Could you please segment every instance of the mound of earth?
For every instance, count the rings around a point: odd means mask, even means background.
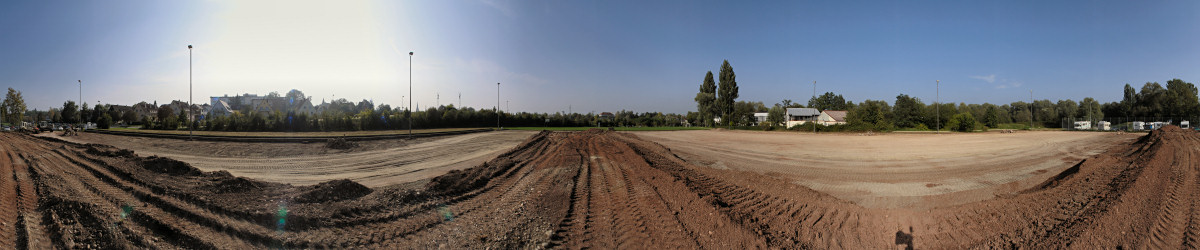
[[[358,198],[371,193],[371,189],[356,182],[345,179],[340,179],[321,183],[310,187],[311,190],[306,191],[298,196],[295,201],[301,203],[320,203],[324,202],[345,200]]]
[[[137,157],[132,150],[122,149],[107,145],[99,144],[87,144],[83,146],[87,148],[86,152],[90,154],[99,156],[116,157]]]
[[[208,248],[231,249],[282,248],[714,248],[726,249],[775,248],[842,248],[865,249],[904,248],[1139,248],[1172,249],[1200,247],[1200,163],[1200,134],[1168,126],[1130,144],[1115,147],[1047,180],[1046,184],[1019,194],[949,207],[918,210],[865,208],[774,176],[694,166],[659,144],[640,139],[637,135],[607,131],[543,132],[485,164],[434,178],[424,185],[394,186],[373,190],[346,179],[309,186],[295,186],[236,178],[224,173],[198,173],[163,157],[122,157],[91,154],[85,145],[40,140],[24,135],[0,132],[0,177],[0,206],[0,245],[22,248]]]
[[[351,141],[349,141],[341,137],[337,137],[339,138],[328,139],[325,145],[326,148],[335,149],[349,149],[357,147],[357,144]]]
[[[155,156],[140,159],[141,166],[147,170],[158,173],[162,173],[170,175],[185,176],[192,176],[201,175],[202,171],[193,167],[186,163],[173,159]]]

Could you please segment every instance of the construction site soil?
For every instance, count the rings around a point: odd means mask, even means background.
[[[139,156],[136,152],[104,145],[75,143],[1,132],[0,136],[0,246],[15,246],[19,249],[74,248],[380,248],[395,249],[464,248],[774,248],[947,248],[1004,247],[1072,248],[1127,247],[1167,249],[1200,247],[1200,166],[1195,159],[1200,150],[1200,135],[1174,127],[1167,127],[1088,158],[1026,190],[1011,195],[946,207],[926,209],[866,208],[776,176],[692,165],[665,147],[632,134],[598,130],[579,132],[541,132],[483,164],[437,176],[420,185],[396,185],[372,188],[345,179],[304,186],[266,182],[232,175],[224,171],[206,172],[169,158]]]
[[[1135,140],[1140,134],[1090,133],[1060,131],[923,134],[887,133],[870,136],[848,133],[805,133],[732,130],[728,131],[709,130],[705,131],[661,131],[633,132],[642,138],[664,145],[681,158],[694,165],[723,169],[742,170],[788,179],[807,187],[865,207],[924,209],[951,206],[1013,194],[1032,187],[1087,158],[1119,145],[1125,145]]]
[[[532,131],[500,131],[431,137],[347,142],[342,144],[322,142],[304,143],[232,142],[195,141],[125,136],[91,133],[82,133],[78,136],[62,136],[57,133],[43,133],[36,136],[50,137],[72,142],[103,144],[135,151],[144,156],[159,156],[178,160],[204,171],[227,171],[234,175],[258,180],[299,185],[311,185],[336,179],[349,179],[370,187],[377,187],[421,181],[458,169],[470,168],[491,159],[512,148],[536,132]]]

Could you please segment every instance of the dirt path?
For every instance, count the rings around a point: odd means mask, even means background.
[[[103,145],[83,145],[0,132],[0,173],[15,177],[0,183],[3,210],[0,243],[11,243],[18,248],[326,248],[715,248],[732,249],[763,248],[928,248],[937,249],[1034,247],[1039,248],[1196,248],[1200,231],[1200,164],[1195,159],[1200,152],[1200,134],[1167,126],[1133,142],[1113,147],[1020,192],[1003,197],[926,210],[866,208],[795,183],[789,178],[693,165],[667,148],[633,134],[594,130],[583,132],[541,132],[483,164],[431,178],[424,186],[368,188],[350,180],[335,180],[308,186],[295,186],[236,177],[226,172],[204,172],[168,158],[134,156],[133,152]]]
[[[327,149],[320,143],[303,144],[297,143],[264,143],[192,142],[167,139],[139,138],[87,133],[78,137],[61,137],[51,134],[42,135],[80,143],[100,143],[133,150],[144,156],[155,155],[179,160],[205,171],[224,170],[238,176],[273,182],[307,185],[337,179],[349,179],[371,187],[378,187],[426,179],[443,174],[451,170],[472,167],[490,159],[511,148],[535,132],[529,131],[502,131],[417,139],[412,141],[400,140],[387,140],[362,142],[361,148],[345,151]],[[270,156],[239,156],[229,152],[238,150],[274,155]]]
[[[635,132],[642,137],[663,144],[691,163],[719,169],[745,170],[767,175],[784,177],[811,188],[866,207],[922,209],[949,206],[990,199],[1024,190],[1088,157],[1102,152],[1110,147],[1131,141],[1137,136],[1131,134],[1060,132],[950,134],[946,135],[884,134],[873,136],[857,136],[850,134],[816,134],[740,131],[672,131],[668,132]]]

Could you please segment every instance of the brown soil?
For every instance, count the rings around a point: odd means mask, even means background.
[[[1103,152],[1114,146],[1127,144],[1137,138],[1134,134],[1091,133],[1051,131],[1008,133],[984,133],[922,134],[887,133],[874,136],[855,136],[851,134],[742,131],[655,131],[634,133],[648,140],[663,144],[691,164],[719,169],[743,170],[773,176],[784,177],[812,189],[870,208],[894,208],[925,209],[950,206],[985,200],[1016,193],[1034,186],[1084,159]]]
[[[296,185],[311,185],[332,180],[347,179],[360,183],[368,187],[378,187],[423,181],[456,169],[463,169],[475,166],[487,161],[516,146],[536,131],[500,131],[422,138],[350,142],[358,146],[346,150],[328,149],[325,143],[256,143],[191,141],[84,133],[80,136],[60,137],[47,134],[39,135],[78,143],[103,144],[136,151],[138,155],[165,157],[184,162],[203,171],[227,171],[233,175],[265,181],[285,183]]]
[[[353,181],[339,180],[308,187],[240,179],[225,172],[153,171],[155,161],[99,149],[89,150],[89,146],[8,133],[0,133],[0,163],[0,193],[0,245],[28,248],[212,248],[235,249],[264,248],[674,248],[930,248],[1025,247],[1048,248],[1196,248],[1200,242],[1200,166],[1195,159],[1200,150],[1200,134],[1168,126],[1125,145],[1114,147],[1054,175],[1032,188],[1008,196],[928,210],[866,208],[794,183],[789,178],[693,165],[661,145],[641,139],[636,135],[599,130],[580,132],[541,132],[496,158],[472,168],[453,171],[430,180],[423,186],[394,186],[364,190]]]

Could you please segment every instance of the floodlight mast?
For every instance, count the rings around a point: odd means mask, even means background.
[[[81,107],[78,111],[82,111],[81,91],[81,80],[77,80],[79,84],[79,97],[77,105],[80,105]],[[81,112],[76,112],[77,114],[79,123],[82,124],[82,116]]]
[[[815,96],[816,90],[816,81],[813,81],[813,102],[815,105],[818,101]],[[812,117],[813,129],[814,135],[817,131],[816,130],[816,117],[814,117],[813,119]],[[818,111],[818,117],[820,111]],[[811,107],[814,108],[815,110],[815,107]]]
[[[190,123],[188,124],[189,130],[189,140],[193,140],[193,134],[194,128],[193,124],[195,124],[192,111],[193,100],[192,91],[193,84],[192,83],[192,51],[193,45],[188,45],[189,53],[189,104],[187,108],[188,116]]]
[[[935,80],[935,107],[936,119],[935,134],[941,133],[940,132],[940,80]]]
[[[497,130],[501,130],[500,117],[500,112],[499,114],[498,109],[500,102],[500,84],[498,81],[497,86],[497,104],[494,110],[495,110],[497,117]]]
[[[408,124],[409,130],[408,139],[412,139],[412,112],[411,114],[412,100],[413,98],[409,98],[409,111],[406,112],[408,117]],[[411,50],[409,54],[410,56],[410,70],[409,74],[410,78],[409,91],[409,95],[407,96],[412,96],[412,58],[414,54]]]

